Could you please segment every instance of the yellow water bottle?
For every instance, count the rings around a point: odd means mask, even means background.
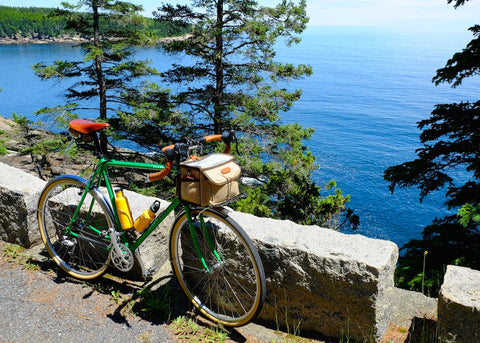
[[[155,217],[156,212],[160,209],[160,203],[157,199],[155,202],[136,219],[134,225],[135,230],[140,231],[138,232],[143,232],[148,225]]]
[[[123,230],[131,229],[133,226],[133,220],[131,212],[127,198],[124,196],[122,188],[115,190],[115,203],[121,226]]]

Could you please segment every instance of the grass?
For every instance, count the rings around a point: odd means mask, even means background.
[[[148,288],[144,288],[138,291],[139,301],[134,304],[133,308],[142,313],[149,319],[150,319],[156,316],[168,320],[170,319],[171,313],[172,303],[175,299],[175,297],[172,293],[172,287],[167,284],[162,287],[157,291],[153,291]]]
[[[32,256],[26,253],[24,248],[18,245],[7,243],[3,249],[3,255],[2,255],[4,259],[11,263],[17,263],[22,266],[22,268],[30,270],[40,270],[40,266],[36,262]]]
[[[0,141],[0,155],[7,155],[8,151],[4,144],[4,142]]]
[[[293,318],[289,317],[288,309],[289,307],[289,303],[286,291],[286,289],[283,289],[284,293],[283,306],[277,303],[277,298],[274,299],[275,303],[274,308],[275,306],[275,319],[277,331],[279,331],[282,326],[286,328],[287,335],[291,335],[295,337],[300,335],[300,326],[302,322],[302,318]],[[279,318],[279,312],[283,312],[284,322],[281,322]]]
[[[8,243],[9,244],[6,244],[3,250],[3,256],[6,260],[10,262],[14,262],[20,257],[24,254],[25,250],[24,248],[18,245],[16,245]]]
[[[176,336],[180,341],[189,342],[217,342],[221,343],[226,342],[229,333],[219,326],[215,328],[202,326],[195,322],[192,318],[188,318],[185,316],[180,316],[173,320],[169,326],[169,327]]]
[[[5,155],[9,152],[8,151],[5,145],[5,140],[1,139],[0,142],[0,155]],[[5,135],[6,137],[6,134],[4,130],[0,130],[0,137],[4,136]]]
[[[420,318],[416,317],[412,322],[410,329],[409,335],[409,339],[406,343],[412,342],[421,343],[434,343],[438,342],[438,329],[437,322],[433,320],[426,318]]]

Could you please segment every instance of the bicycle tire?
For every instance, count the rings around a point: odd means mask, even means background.
[[[104,234],[109,227],[114,227],[114,220],[112,216],[110,207],[107,203],[102,193],[96,189],[89,190],[75,220],[70,229],[68,228],[82,196],[87,186],[87,181],[80,177],[72,175],[62,175],[52,180],[46,185],[39,198],[37,216],[41,238],[49,254],[55,263],[63,270],[75,278],[87,280],[95,278],[103,274],[109,266],[110,261],[109,246],[111,240]]]
[[[203,210],[192,210],[191,214],[198,242],[198,246],[210,271],[208,273],[199,257],[193,242],[186,213],[182,212],[177,217],[172,228],[170,239],[170,255],[172,268],[183,290],[189,299],[198,310],[210,320],[228,326],[242,326],[253,320],[261,310],[265,300],[266,286],[265,275],[262,262],[256,249],[252,242],[241,227],[231,218],[219,212],[209,209]],[[203,218],[208,235],[201,229],[200,218]],[[207,235],[211,237],[210,242],[205,238]],[[213,251],[217,251],[217,257]]]

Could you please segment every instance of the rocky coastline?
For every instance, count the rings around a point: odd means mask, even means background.
[[[35,35],[23,36],[19,34],[14,35],[6,37],[0,37],[0,45],[6,45],[39,44],[77,44],[89,41],[90,39],[85,37],[65,35],[55,37],[48,35]],[[156,43],[167,43],[172,41],[188,39],[192,35],[190,34],[180,36],[160,38]]]
[[[12,36],[4,37],[0,37],[0,45],[9,45],[32,44],[52,44],[56,43],[61,44],[75,44],[83,42],[88,41],[88,39],[77,36],[60,36],[56,37],[45,35],[37,35],[23,36],[18,34]]]

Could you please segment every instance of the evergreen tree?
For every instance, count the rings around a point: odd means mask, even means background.
[[[261,6],[256,0],[193,0],[190,5],[163,5],[154,14],[158,20],[169,20],[193,27],[188,39],[173,41],[164,45],[164,50],[169,53],[189,56],[187,64],[176,63],[163,74],[164,82],[178,85],[172,101],[177,111],[164,121],[165,126],[175,128],[177,138],[194,137],[221,132],[228,129],[236,130],[240,139],[238,145],[242,155],[237,156],[243,167],[243,176],[250,178],[252,187],[246,189],[247,196],[236,204],[239,210],[259,215],[295,220],[300,223],[340,226],[337,215],[342,212],[357,224],[356,217],[346,210],[345,203],[349,200],[338,189],[325,198],[320,197],[321,188],[312,181],[312,173],[317,167],[314,156],[303,143],[313,135],[313,130],[296,124],[283,124],[279,112],[287,112],[301,95],[301,89],[290,89],[288,81],[300,79],[312,73],[312,67],[305,65],[294,65],[276,61],[275,43],[283,38],[288,46],[298,43],[308,21],[305,9],[305,0],[301,0],[298,4],[284,0],[274,7]],[[325,187],[331,190],[336,186],[334,182]]]
[[[149,61],[137,61],[132,58],[135,46],[142,46],[153,42],[153,39],[145,34],[147,25],[146,18],[139,15],[142,7],[121,1],[111,0],[83,0],[74,5],[63,3],[64,9],[56,10],[55,14],[67,19],[66,29],[71,30],[87,40],[79,45],[84,53],[84,59],[80,61],[57,61],[50,65],[39,63],[34,66],[35,73],[43,79],[54,78],[58,79],[71,78],[77,81],[67,89],[68,104],[54,108],[44,109],[40,112],[47,112],[62,116],[67,116],[67,120],[82,110],[90,111],[88,115],[97,112],[100,119],[106,121],[114,117],[119,117],[130,108],[129,98],[124,95],[137,92],[137,81],[144,77],[156,75],[157,71],[149,66]],[[98,105],[93,108],[84,106],[96,99]],[[101,136],[101,144],[106,147],[106,138]]]
[[[420,191],[421,200],[432,191],[446,188],[446,205],[450,209],[464,207],[459,211],[463,218],[453,214],[437,220],[423,230],[423,240],[412,240],[403,247],[405,255],[401,257],[397,275],[398,284],[406,288],[419,289],[423,281],[433,294],[437,294],[442,282],[444,273],[448,264],[455,264],[480,269],[480,237],[478,212],[480,199],[480,101],[437,105],[428,119],[419,122],[418,126],[422,131],[419,139],[424,146],[417,151],[417,159],[386,169],[384,177],[389,182],[392,192],[397,187],[409,187],[416,186]],[[444,68],[438,70],[432,81],[437,85],[445,82],[451,84],[454,88],[460,85],[465,78],[477,76],[480,70],[480,25],[475,25],[469,29],[474,37],[461,52],[456,53],[446,64]],[[465,4],[465,0],[449,0],[448,4],[454,2],[456,7]],[[428,255],[427,268],[424,268],[424,260]],[[459,172],[468,175],[461,177],[457,176]]]

